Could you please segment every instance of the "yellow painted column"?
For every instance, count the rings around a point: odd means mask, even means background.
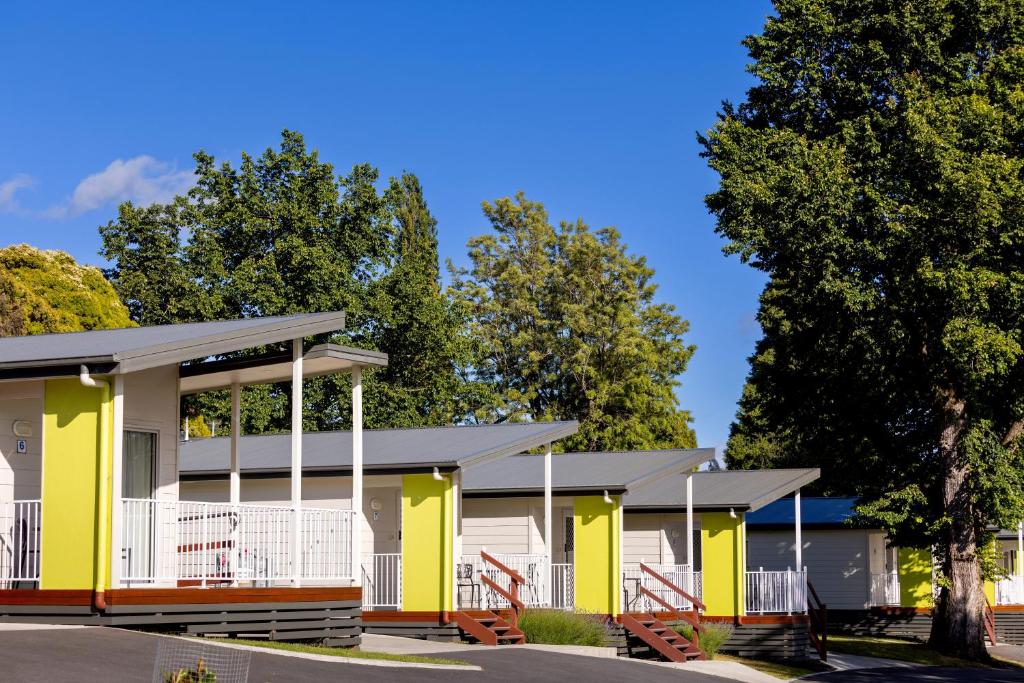
[[[988,601],[988,605],[996,605],[995,590],[995,582],[989,579],[984,580],[983,591]]]
[[[910,608],[931,608],[933,604],[932,579],[932,557],[929,549],[911,548],[902,548],[898,548],[898,571],[900,583],[900,606]]]
[[[402,610],[441,612],[453,610],[452,593],[454,580],[452,515],[453,495],[451,477],[446,475],[440,482],[431,474],[410,474],[402,477]]]
[[[40,587],[44,589],[88,590],[94,586],[97,541],[104,535],[106,548],[110,549],[110,496],[98,502],[99,478],[106,477],[109,492],[111,453],[100,459],[101,444],[109,450],[112,446],[112,415],[109,392],[83,386],[77,379],[49,380],[45,384],[43,437],[41,563]],[[97,530],[97,504],[106,506],[104,529]],[[105,567],[105,584],[109,588],[109,567]],[[107,463],[106,471],[100,472],[101,459]],[[107,417],[106,424],[101,424],[101,416]]]
[[[621,501],[620,496],[612,496],[612,503],[605,502],[603,495],[574,497],[574,604],[577,609],[598,614],[616,616],[620,613],[622,584],[621,569],[621,535],[620,531]]]
[[[703,586],[703,601],[707,607],[706,615],[733,617],[745,614],[744,590],[745,586],[745,541],[742,514],[735,517],[723,512],[701,514],[701,543]]]

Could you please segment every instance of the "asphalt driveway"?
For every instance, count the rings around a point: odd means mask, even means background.
[[[442,681],[446,683],[522,680],[558,683],[575,680],[642,680],[652,683],[722,683],[724,679],[686,671],[617,660],[575,656],[531,650],[509,650],[444,654],[449,658],[463,660],[483,667],[484,671],[459,671],[364,666],[345,663],[324,662],[253,652],[248,680],[252,683],[302,681]],[[84,628],[59,630],[0,630],[0,681],[46,681],[50,683],[77,683],[121,681],[150,681],[160,636],[103,628]]]
[[[829,683],[1012,683],[1024,683],[1024,671],[1016,670],[1001,670],[969,668],[916,667],[914,668],[880,668],[816,674],[800,680],[805,681],[821,681]]]

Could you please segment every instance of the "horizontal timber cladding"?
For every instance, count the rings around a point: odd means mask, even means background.
[[[809,655],[809,639],[807,623],[773,624],[768,623],[754,624],[744,623],[739,625],[734,625],[731,637],[720,647],[723,652],[740,656],[761,657],[777,659],[806,659]]]
[[[887,636],[913,639],[926,642],[930,634],[932,621],[930,610],[911,608],[875,608],[867,610],[828,610],[828,629],[830,633],[862,635]]]
[[[363,632],[368,634],[389,635],[436,641],[461,641],[461,634],[454,622],[445,619],[446,615],[438,611],[404,611],[363,611],[362,616]]]
[[[195,635],[243,636],[276,640],[306,640],[321,641],[336,646],[358,646],[362,629],[360,588],[310,588],[276,589],[137,589],[108,591],[107,610],[101,614],[91,609],[86,591],[84,606],[79,595],[50,595],[56,591],[0,591],[0,621],[84,625],[110,626]]]
[[[997,608],[995,612],[996,628],[997,640],[1001,643],[1019,645],[1024,645],[1024,608],[1018,606],[1014,606],[1017,611],[1011,611],[1005,608],[1001,609]]]

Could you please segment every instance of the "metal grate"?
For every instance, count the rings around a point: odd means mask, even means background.
[[[151,683],[247,683],[251,655],[251,651],[213,645],[197,641],[178,638],[163,638],[158,646]]]

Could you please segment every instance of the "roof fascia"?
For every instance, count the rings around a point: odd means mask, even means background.
[[[458,460],[459,465],[464,468],[486,464],[507,457],[520,454],[533,448],[568,437],[577,432],[580,426],[577,421],[568,421],[550,429],[541,434],[536,435],[513,442],[485,452],[476,454]]]
[[[778,486],[754,499],[750,502],[749,511],[753,512],[768,504],[777,500],[816,480],[820,477],[820,469],[815,468],[804,470],[799,470],[794,472],[794,478],[784,484]]]
[[[297,320],[280,320],[239,330],[208,335],[203,338],[144,347],[114,354],[114,359],[120,362],[119,372],[126,373],[179,363],[198,358],[204,358],[258,346],[263,346],[299,338],[343,330],[345,326],[345,312],[331,312],[304,317]]]
[[[626,483],[626,488],[630,491],[637,491],[667,476],[674,474],[682,474],[703,463],[709,461],[715,457],[713,448],[699,449],[700,453],[680,462],[671,463],[665,466]]]

